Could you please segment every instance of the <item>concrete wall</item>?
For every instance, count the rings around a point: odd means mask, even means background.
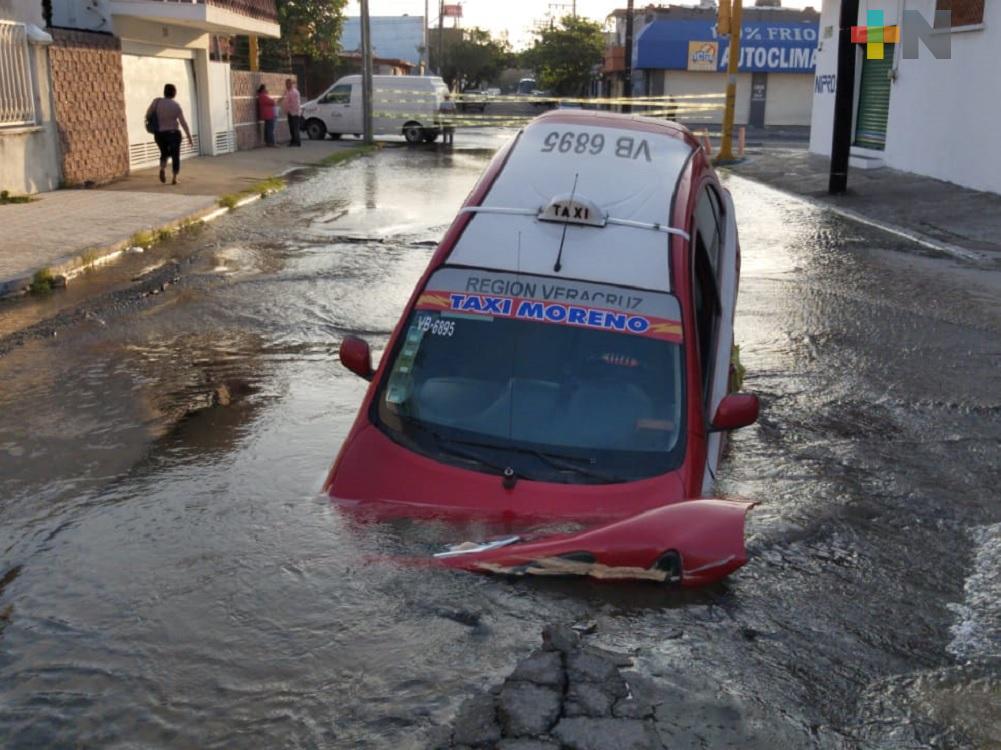
[[[993,146],[993,128],[1001,118],[1001,75],[998,71],[996,49],[1001,43],[1001,2],[986,2],[982,29],[951,33],[951,60],[936,60],[922,44],[918,59],[902,59],[902,45],[897,45],[895,60],[896,77],[891,92],[885,152],[855,151],[882,154],[888,166],[953,182],[967,187],[1001,193],[1001,158],[996,157]],[[830,155],[833,114],[833,94],[816,92],[810,150],[825,155]],[[836,40],[824,40],[825,25],[837,24],[837,0],[825,0],[821,25],[822,50],[818,57],[818,75],[836,73]],[[884,10],[888,24],[900,23],[898,0],[869,0],[869,8]],[[935,0],[906,0],[906,9],[920,11],[930,23],[933,17]]]
[[[256,73],[245,71],[232,71],[233,119],[236,134],[238,150],[247,150],[263,146],[263,123],[257,118],[256,92],[261,83],[265,84],[273,98],[278,99],[285,93],[285,78],[297,78],[293,75],[280,73]],[[287,143],[290,139],[287,122],[282,111],[281,118],[276,124],[276,140],[280,143]]]
[[[128,141],[125,123],[125,107],[120,46],[119,40],[111,35],[54,29],[54,43],[51,49],[51,66],[56,114],[62,150],[62,165],[65,182],[70,185],[101,184],[128,175]]]
[[[28,194],[56,189],[61,181],[58,139],[53,109],[51,83],[49,75],[48,38],[38,27],[42,24],[39,2],[26,0],[0,0],[0,18],[29,24],[34,27],[28,36],[35,38],[28,46],[35,110],[35,125],[0,128],[0,189],[16,194]]]

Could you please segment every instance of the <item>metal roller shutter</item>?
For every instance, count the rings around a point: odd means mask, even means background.
[[[159,160],[159,151],[152,136],[145,131],[144,123],[146,110],[154,98],[162,96],[164,83],[173,83],[178,91],[177,100],[181,105],[192,132],[194,146],[189,145],[186,140],[182,141],[181,157],[185,158],[199,155],[198,117],[194,69],[191,59],[184,59],[123,54],[122,58],[128,134],[130,169],[136,169],[157,164]]]
[[[894,45],[886,44],[883,59],[864,59],[862,73],[854,145],[861,147],[879,150],[885,149],[891,87],[891,74],[894,56]]]

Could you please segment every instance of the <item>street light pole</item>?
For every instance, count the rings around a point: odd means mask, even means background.
[[[373,82],[372,78],[373,70],[373,53],[371,45],[370,20],[368,0],[360,0],[361,10],[362,73],[362,94],[364,143],[373,144],[373,109],[372,104]]]
[[[829,194],[841,194],[846,192],[847,188],[852,132],[856,62],[856,51],[851,39],[851,27],[857,23],[859,8],[859,0],[842,0],[840,12],[838,46],[838,65],[837,69],[829,185]]]
[[[423,75],[430,75],[430,64],[429,37],[428,32],[429,20],[429,0],[424,0],[423,38]]]
[[[720,161],[730,161],[734,159],[732,148],[732,141],[735,116],[736,88],[739,65],[742,27],[742,0],[733,0],[730,15],[730,41],[728,53],[727,83],[724,118],[720,151],[718,157]],[[726,3],[730,0],[721,0]]]
[[[628,0],[627,5],[626,25],[625,34],[623,98],[629,100],[632,96],[632,66],[634,39],[634,31],[633,16],[634,0]],[[631,112],[631,105],[627,103],[623,105],[621,111],[627,113]]]

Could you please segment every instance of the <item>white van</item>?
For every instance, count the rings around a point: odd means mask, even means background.
[[[374,75],[373,80],[373,130],[375,135],[403,135],[408,143],[433,142],[448,126],[442,120],[455,110],[447,87],[442,78],[437,76],[408,76]],[[362,86],[360,75],[350,75],[340,79],[320,96],[305,103],[302,110],[303,128],[312,140],[323,140],[328,134],[335,139],[345,134],[360,135],[363,131]]]

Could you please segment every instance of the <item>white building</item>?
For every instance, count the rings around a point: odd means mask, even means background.
[[[1001,193],[1001,159],[994,143],[996,126],[1001,118],[1001,65],[998,61],[998,50],[1001,46],[1001,3],[996,0],[866,0],[852,25],[867,26],[868,11],[882,11],[885,26],[896,26],[900,42],[885,45],[884,59],[867,59],[865,44],[856,44],[857,65],[853,127],[852,163],[855,168],[886,166],[953,182],[967,187]],[[810,151],[827,156],[831,153],[835,94],[837,83],[837,40],[840,17],[840,0],[824,0],[820,25],[820,44],[817,58]],[[916,41],[923,24],[905,11],[918,12],[929,27],[934,25],[935,10],[952,10],[951,27],[936,29],[927,36],[933,46],[947,39],[951,59],[937,59],[923,41]]]
[[[61,179],[58,142],[49,74],[48,46],[53,42],[51,36],[42,30],[44,23],[39,0],[0,0],[0,117],[0,189],[16,194],[26,194],[55,189]]]

